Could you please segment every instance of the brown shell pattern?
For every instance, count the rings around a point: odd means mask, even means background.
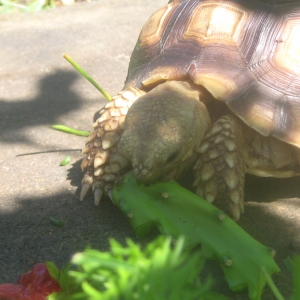
[[[188,78],[197,84],[202,85],[217,99],[226,103],[230,109],[247,124],[265,136],[272,135],[283,141],[300,147],[300,0],[265,1],[243,0],[232,1],[186,0],[174,0],[153,15],[144,26],[132,55],[125,87],[130,86],[145,89],[166,80]]]

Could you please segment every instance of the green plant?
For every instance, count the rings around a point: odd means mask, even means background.
[[[23,1],[0,0],[0,13],[3,13],[15,11],[29,12],[38,11],[50,8],[55,6],[55,1],[53,0],[35,0],[26,2],[26,1],[21,2]]]
[[[94,79],[77,63],[68,55],[67,54],[63,54],[63,56],[75,69],[91,83],[94,87],[98,89],[98,90],[106,99],[106,100],[110,101],[112,98]]]
[[[78,253],[72,258],[72,262],[77,266],[77,270],[66,270],[61,273],[53,264],[48,264],[49,272],[56,280],[60,282],[63,292],[55,293],[48,297],[48,300],[74,299],[87,300],[132,300],[136,299],[143,300],[183,300],[196,300],[204,299],[221,300],[228,299],[223,296],[210,291],[211,285],[211,280],[207,280],[204,284],[201,283],[198,275],[203,265],[204,260],[199,253],[192,253],[184,251],[184,242],[183,238],[179,238],[175,246],[172,246],[172,241],[170,237],[159,237],[147,245],[144,250],[128,238],[126,247],[122,247],[119,243],[114,240],[110,240],[111,249],[110,252],[101,252],[87,248],[83,253]]]
[[[260,299],[266,280],[265,276],[260,276],[262,266],[269,275],[280,270],[272,258],[274,251],[260,244],[220,210],[182,187],[174,181],[146,186],[137,180],[131,172],[124,176],[115,184],[112,195],[113,200],[123,213],[128,216],[130,222],[138,236],[143,236],[156,226],[162,234],[169,235],[176,239],[180,236],[184,236],[186,249],[193,249],[201,244],[200,254],[205,258],[218,260],[230,288],[234,291],[239,291],[247,287],[250,299]]]
[[[54,125],[50,126],[50,128],[67,133],[76,135],[81,136],[89,136],[90,134],[90,132],[78,130],[74,129],[64,125],[62,125],[56,124],[58,125]]]

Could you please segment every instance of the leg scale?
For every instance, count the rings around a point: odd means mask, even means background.
[[[244,125],[232,115],[222,117],[213,124],[204,138],[198,150],[199,157],[194,168],[196,173],[195,176],[194,186],[196,186],[196,193],[201,197],[214,204],[223,210],[228,212],[232,216],[234,220],[238,220],[244,209],[244,191],[246,147],[243,134]]]

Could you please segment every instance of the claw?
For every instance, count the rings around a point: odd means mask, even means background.
[[[79,197],[81,201],[83,200],[90,188],[90,185],[86,183],[84,184],[83,185],[80,193],[80,197]]]
[[[228,209],[229,213],[231,217],[234,221],[238,221],[240,218],[240,216],[242,212],[240,207],[240,203],[236,204],[232,202],[230,204],[229,202]]]
[[[239,209],[240,208],[232,207],[230,208],[229,209],[229,210],[231,214],[233,220],[237,222],[240,218],[240,213],[241,213]]]
[[[94,202],[96,206],[98,206],[100,202],[101,198],[103,194],[103,189],[98,187],[98,188],[95,189],[94,194]]]
[[[112,188],[110,188],[107,190],[107,194],[113,203],[114,205],[115,203],[112,196]]]

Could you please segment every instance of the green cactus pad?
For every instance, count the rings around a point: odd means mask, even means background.
[[[205,258],[218,260],[230,288],[234,291],[239,291],[248,287],[249,299],[260,299],[262,289],[266,282],[261,275],[262,266],[270,274],[280,271],[272,256],[272,249],[265,247],[249,235],[223,212],[191,192],[182,187],[174,181],[163,183],[158,183],[148,186],[138,182],[132,173],[128,173],[117,182],[113,190],[112,196],[115,203],[128,218],[138,237],[145,236],[155,225],[162,234],[169,235],[175,239],[184,235],[186,249],[192,249],[200,245],[202,254]]]

